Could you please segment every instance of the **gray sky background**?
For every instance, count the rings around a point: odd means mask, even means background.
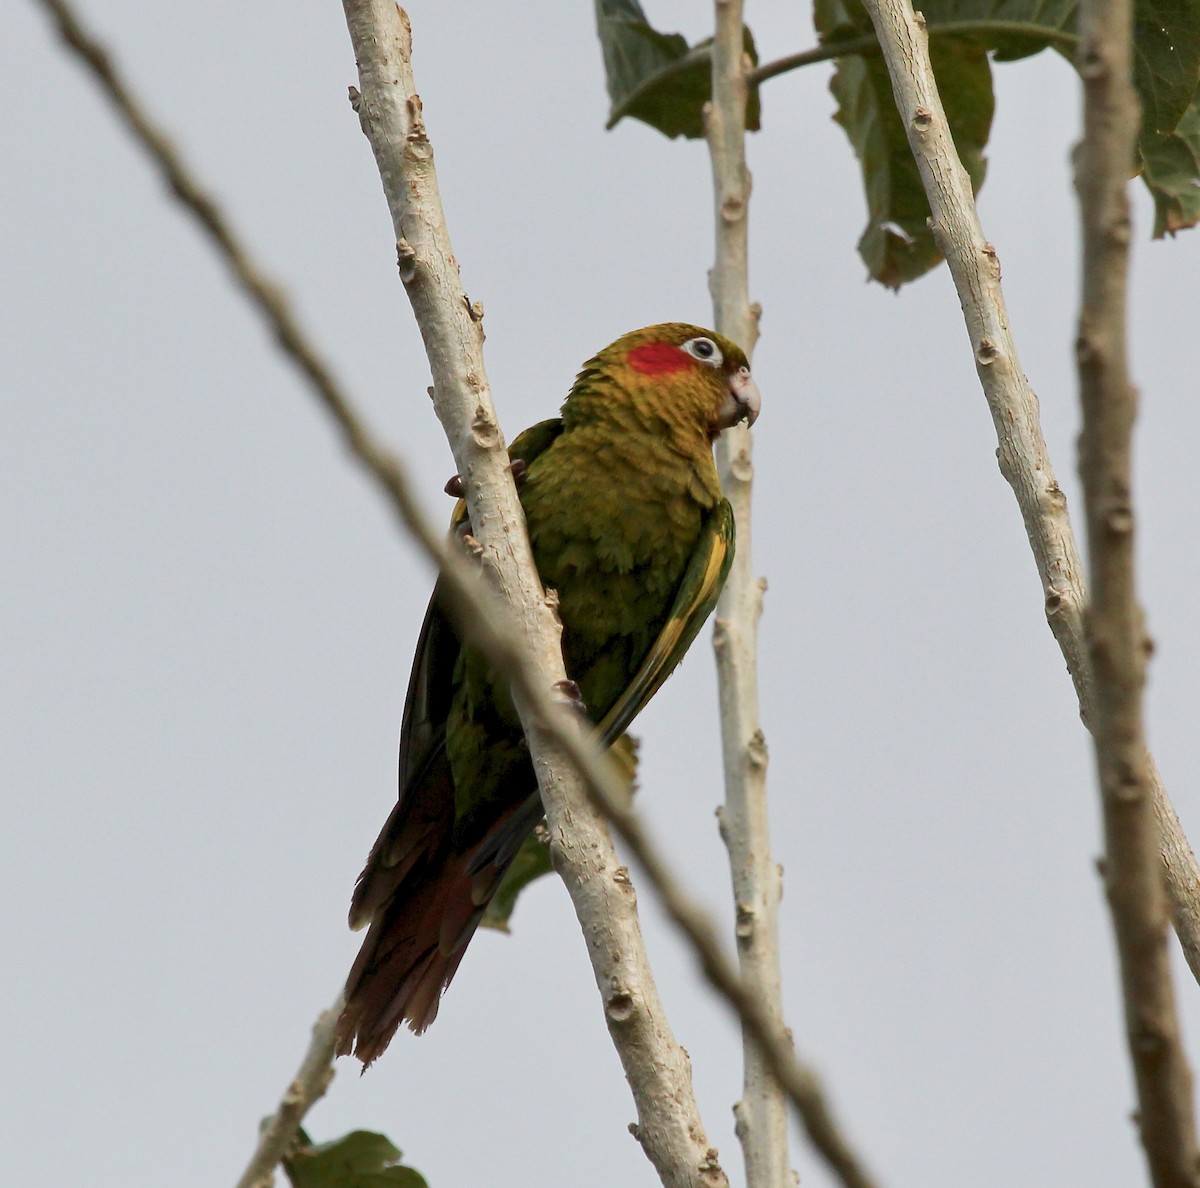
[[[0,1180],[9,1185],[231,1184],[358,946],[344,925],[351,885],[395,795],[395,744],[409,661],[432,578],[212,257],[31,3],[0,10],[0,385],[0,657],[0,1017]],[[1142,1182],[1108,922],[1092,863],[1100,844],[1092,763],[1014,501],[995,464],[993,433],[946,272],[895,296],[867,283],[854,247],[865,217],[857,170],[818,65],[766,86],[763,132],[752,139],[752,295],[763,303],[755,564],[768,578],[762,676],[776,854],[787,869],[783,921],[786,1010],[801,1051],[822,1070],[846,1128],[890,1186],[1115,1186]],[[663,319],[710,320],[711,196],[706,150],[629,123],[605,134],[606,96],[589,5],[412,2],[417,72],[467,292],[486,306],[489,374],[507,434],[555,413],[581,361],[624,330]],[[181,5],[116,0],[85,5],[135,83],[279,278],[380,433],[401,451],[440,518],[451,458],[426,398],[427,367],[395,269],[390,226],[372,158],[344,96],[356,74],[339,4],[329,2]],[[363,1079],[347,1061],[308,1125],[321,1140],[360,1126],[385,1130],[435,1187],[652,1184],[655,1176],[624,1128],[634,1116],[566,894],[548,879],[520,903],[511,937],[479,935],[427,1037],[402,1036]],[[1200,586],[1196,292],[1200,237],[1149,243],[1150,206],[1138,186],[1132,363],[1145,400],[1138,436],[1141,586],[1157,648],[1149,694],[1149,737],[1185,824],[1199,833],[1196,590]],[[1069,67],[1046,54],[997,69],[998,111],[980,210],[998,251],[1023,364],[1040,395],[1053,458],[1076,511],[1074,337],[1077,237],[1067,157],[1080,121]],[[722,792],[708,633],[642,720],[642,804],[694,889],[728,923],[728,879],[712,812]],[[645,896],[649,944],[675,1030],[691,1053],[704,1120],[735,1183],[742,1177],[730,1110],[741,1085],[737,1033]],[[806,6],[757,3],[747,12],[765,59],[814,43]],[[695,41],[709,30],[709,6],[654,0],[650,19]],[[1187,1034],[1200,1038],[1200,992],[1178,978]],[[830,1181],[798,1139],[794,1162],[812,1188]]]

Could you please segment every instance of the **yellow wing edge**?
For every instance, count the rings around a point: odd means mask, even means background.
[[[733,559],[734,549],[734,527],[732,507],[723,498],[706,519],[700,543],[686,571],[677,596],[662,630],[649,650],[630,683],[599,724],[598,729],[603,745],[610,745],[628,726],[676,667],[715,607]]]

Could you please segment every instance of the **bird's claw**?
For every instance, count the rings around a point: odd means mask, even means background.
[[[469,555],[476,558],[480,557],[484,551],[482,546],[472,533],[472,527],[469,519],[465,519],[454,528],[454,535],[458,542]]]
[[[555,683],[554,688],[559,695],[563,703],[587,720],[587,708],[578,684],[570,679],[565,679]]]
[[[520,490],[527,475],[528,467],[526,462],[522,459],[514,459],[509,466],[516,488]],[[444,489],[447,494],[455,498],[464,498],[465,490],[461,475],[455,473],[446,483]]]

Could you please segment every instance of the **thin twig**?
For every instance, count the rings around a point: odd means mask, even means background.
[[[747,73],[748,86],[758,87],[765,81],[796,69],[845,56],[875,57],[881,53],[878,39],[873,33],[858,37],[827,41],[812,49],[785,56],[754,68]],[[939,21],[927,30],[932,38],[993,38],[1004,35],[1031,37],[1030,27],[1026,22],[987,19]],[[1078,36],[1071,31],[1041,27],[1034,34],[1038,42],[1052,45],[1065,52],[1073,51],[1078,44]]]
[[[1055,477],[1041,426],[1038,399],[1020,366],[1004,303],[998,254],[981,229],[969,178],[954,147],[933,77],[922,18],[914,17],[910,4],[894,0],[864,0],[878,31],[886,20],[880,38],[889,48],[893,89],[932,211],[932,230],[955,282],[979,378],[997,433],[999,466],[1016,497],[1043,588],[1045,613],[1073,681],[1083,721],[1090,729],[1095,692],[1082,619],[1086,596],[1083,566],[1069,516],[1065,496]],[[1161,852],[1175,929],[1192,975],[1200,982],[1200,869],[1151,757],[1148,762],[1161,834]]]
[[[719,604],[713,639],[718,669],[726,800],[720,812],[721,832],[729,852],[734,898],[740,975],[753,1000],[760,1005],[776,1046],[790,1052],[793,1039],[783,1020],[778,919],[783,873],[771,857],[766,783],[767,751],[758,708],[757,635],[766,583],[754,576],[751,545],[753,464],[751,431],[740,424],[718,441],[717,458],[723,488],[734,510],[738,548]],[[716,257],[709,278],[716,329],[740,344],[750,356],[757,341],[761,308],[748,299],[748,210],[751,184],[745,158],[745,123],[749,78],[744,48],[742,0],[716,0],[711,101],[703,113],[713,172]],[[789,1166],[785,1089],[772,1073],[774,1055],[763,1051],[753,1029],[743,1025],[744,1069],[743,1097],[735,1106],[737,1133],[743,1149],[748,1188],[775,1188],[798,1179]],[[814,1072],[796,1061],[808,1083],[808,1094],[791,1093],[810,1141],[847,1188],[865,1188],[873,1181],[838,1126]]]
[[[1078,60],[1084,95],[1084,137],[1076,151],[1076,182],[1083,235],[1082,300],[1076,349],[1082,411],[1079,468],[1084,490],[1088,536],[1091,597],[1085,619],[1094,690],[1092,723],[1106,839],[1104,879],[1119,955],[1127,1037],[1137,1085],[1139,1131],[1155,1188],[1200,1184],[1200,1160],[1194,1124],[1191,1075],[1182,1046],[1167,948],[1167,909],[1157,854],[1158,836],[1142,718],[1142,700],[1149,643],[1136,593],[1131,455],[1137,395],[1127,372],[1126,331],[1130,215],[1127,186],[1141,116],[1132,81],[1133,9],[1129,0],[1083,0],[1080,10],[1081,45]]]
[[[797,69],[847,56],[877,57],[880,52],[877,39],[872,33],[856,37],[825,42],[808,50],[794,53],[750,69],[746,74],[747,86],[752,89],[773,78]]]
[[[342,431],[346,446],[368,469],[378,472],[395,468],[395,461],[379,449],[337,383],[326,361],[320,356],[293,314],[283,289],[248,254],[215,196],[207,190],[186,165],[169,138],[133,94],[105,47],[85,28],[67,0],[33,0],[53,16],[61,39],[88,67],[134,138],[139,142],[161,174],[172,196],[195,218],[253,307],[260,313],[285,354],[295,363]]]
[[[736,932],[740,975],[770,1019],[772,1029],[782,1043],[791,1044],[783,1021],[778,918],[783,879],[771,856],[766,791],[767,748],[758,709],[757,634],[765,583],[754,578],[751,546],[752,434],[743,424],[721,436],[716,450],[723,491],[734,509],[737,546],[734,561],[719,602],[713,640],[717,663],[726,802],[719,811],[721,832],[729,854],[736,918]],[[712,100],[704,108],[704,122],[713,173],[716,257],[709,278],[716,330],[737,342],[750,357],[758,337],[759,308],[750,305],[748,293],[748,216],[750,178],[745,159],[746,84],[742,0],[717,0],[712,48]],[[747,1188],[776,1188],[796,1179],[789,1162],[786,1098],[749,1033],[743,1028],[743,1093],[734,1107],[737,1136],[742,1147]]]
[[[237,1184],[237,1188],[272,1188],[276,1167],[294,1141],[301,1122],[312,1105],[323,1096],[334,1076],[333,1063],[336,1025],[345,1003],[340,991],[333,1005],[320,1015],[313,1026],[311,1043],[295,1076],[285,1092],[276,1113],[263,1124],[257,1148]]]
[[[723,433],[716,450],[723,488],[735,511],[737,550],[719,605],[713,639],[718,668],[726,799],[721,811],[721,831],[729,852],[735,904],[739,967],[743,983],[761,1010],[774,1047],[791,1053],[793,1039],[783,1020],[778,922],[783,875],[771,858],[766,789],[767,750],[758,708],[757,633],[766,581],[754,577],[751,546],[752,435],[745,425]],[[716,258],[709,279],[717,330],[736,341],[750,356],[757,341],[760,308],[750,303],[748,285],[748,208],[751,185],[745,159],[745,117],[748,89],[747,63],[744,53],[742,0],[716,0],[712,98],[704,113],[714,184]],[[734,1108],[749,1188],[776,1188],[796,1179],[789,1166],[785,1089],[772,1073],[778,1056],[761,1048],[756,1030],[743,1023],[744,1077],[742,1098]],[[835,1121],[815,1073],[791,1057],[808,1090],[790,1092],[812,1144],[848,1188],[866,1188],[872,1180]]]
[[[400,520],[442,572],[446,591],[463,633],[499,671],[511,677],[518,693],[535,705],[532,731],[540,740],[555,739],[581,771],[597,803],[610,809],[618,831],[647,871],[650,881],[671,906],[671,915],[688,935],[712,982],[755,1033],[800,1111],[819,1123],[822,1102],[809,1072],[797,1065],[791,1052],[772,1042],[754,1003],[742,989],[735,969],[723,953],[710,922],[690,902],[646,840],[635,814],[621,804],[628,797],[622,777],[582,730],[577,714],[558,703],[515,642],[509,627],[496,627],[494,601],[486,599],[477,574],[461,556],[444,548],[442,533],[429,526],[411,493],[404,470],[365,430],[351,403],[297,327],[281,324],[283,305],[267,287],[249,284],[243,287],[274,329],[282,347],[321,397],[339,425],[357,427],[346,435],[350,449],[379,483]],[[82,28],[62,0],[37,0],[53,12],[64,14],[65,40],[84,59],[121,110],[138,111],[126,121],[163,172],[172,178],[172,193],[207,226],[207,218],[192,199],[202,192],[173,152],[163,155],[164,137],[134,103],[102,49]],[[213,238],[233,270],[245,269],[251,277],[259,274],[221,216],[227,234]],[[615,984],[606,1003],[610,1016],[621,1015],[627,1005]],[[714,1162],[703,1168],[705,1186],[725,1182],[718,1166]],[[632,898],[632,889],[622,867],[610,878]],[[606,934],[593,943],[604,944]]]
[[[749,89],[756,89],[768,80],[801,68],[849,56],[878,57],[881,52],[877,37],[873,34],[826,41],[807,50],[789,54],[748,69],[744,75]],[[929,31],[932,37],[984,38],[1007,34],[1012,36],[1029,35],[1029,26],[1023,22],[981,19],[937,23]],[[648,81],[658,86],[675,76],[711,59],[711,46],[704,44],[693,47],[684,55],[665,66]],[[1040,28],[1036,35],[1039,41],[1053,45],[1064,52],[1073,52],[1078,44],[1078,36],[1071,31]],[[612,113],[606,125],[610,129],[626,114],[634,97],[642,93],[640,87]]]

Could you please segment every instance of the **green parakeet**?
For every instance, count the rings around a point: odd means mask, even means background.
[[[538,423],[513,441],[509,455],[524,462],[520,496],[540,577],[558,593],[565,667],[604,743],[615,741],[674,669],[714,607],[733,558],[733,514],[720,489],[711,446],[722,429],[757,417],[760,399],[743,351],[728,339],[690,324],[660,324],[624,335],[583,366],[557,419]],[[402,1021],[419,1033],[428,1026],[492,895],[543,811],[524,738],[506,686],[494,678],[484,657],[461,644],[434,592],[419,639],[401,729],[398,802],[384,826],[355,888],[349,922],[370,928],[348,978],[337,1047],[369,1064],[383,1051]]]

